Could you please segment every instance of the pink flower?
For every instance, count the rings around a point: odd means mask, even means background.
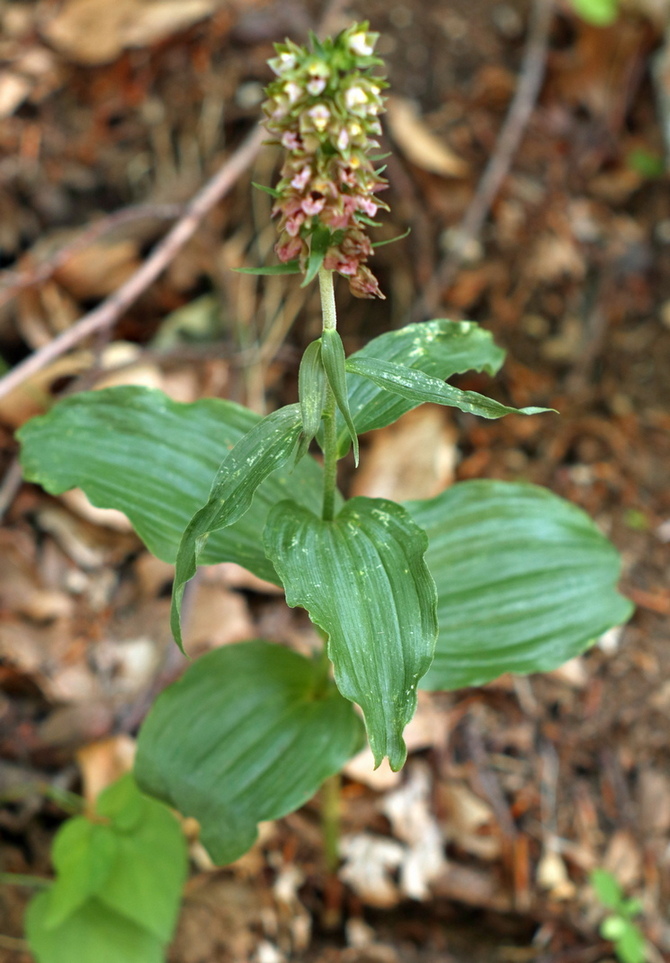
[[[312,196],[306,198],[302,202],[301,207],[305,214],[309,216],[318,215],[323,209],[325,205],[325,198],[322,196],[313,196],[317,192],[313,192]]]
[[[292,187],[299,191],[303,191],[310,179],[312,172],[310,167],[307,164],[290,182]]]

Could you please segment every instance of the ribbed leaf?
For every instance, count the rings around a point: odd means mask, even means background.
[[[302,356],[299,371],[299,396],[302,424],[301,448],[306,452],[309,444],[316,435],[320,425],[324,406],[326,387],[326,379],[321,354],[321,338],[309,343]]]
[[[507,406],[474,391],[463,391],[445,383],[440,379],[400,364],[374,359],[352,358],[347,363],[347,370],[353,373],[369,379],[381,389],[392,392],[414,404],[431,403],[456,407],[465,412],[491,419],[499,418],[507,414],[520,414],[531,415],[553,410],[539,407],[528,407],[520,409]]]
[[[401,732],[415,711],[417,683],[430,666],[437,632],[435,586],[422,557],[427,547],[426,535],[399,505],[382,499],[355,498],[348,502],[333,521],[324,521],[311,512],[291,502],[280,503],[270,512],[265,532],[265,548],[284,584],[288,605],[306,607],[312,620],[329,635],[328,653],[334,664],[337,686],[344,696],[362,706],[369,739],[377,766],[387,754],[393,769],[400,769],[407,754]]]
[[[440,633],[433,663],[421,687],[438,690],[480,685],[508,671],[521,674],[551,670],[586,649],[605,630],[624,621],[631,615],[632,605],[615,590],[621,564],[617,552],[583,511],[548,491],[534,485],[491,481],[471,481],[454,485],[432,500],[410,502],[405,505],[415,521],[427,531],[430,543],[426,558],[437,586]]]
[[[415,368],[445,381],[455,374],[470,370],[485,371],[492,376],[498,371],[504,360],[504,351],[494,344],[491,334],[473,322],[439,319],[410,325],[401,329],[383,334],[369,342],[365,347],[351,356],[350,360],[375,358]],[[391,424],[403,414],[415,407],[415,403],[390,394],[367,379],[352,373],[347,376],[349,403],[356,429],[359,434]],[[340,451],[347,449],[348,437],[346,426],[342,423],[337,436]]]
[[[347,427],[352,444],[355,464],[358,465],[359,455],[359,448],[357,435],[350,411],[347,390],[346,363],[344,347],[339,333],[334,329],[325,329],[322,334],[321,343],[321,355],[328,382],[333,393],[339,411]]]
[[[37,963],[94,963],[164,963],[165,959],[162,943],[150,932],[111,910],[95,898],[87,902],[58,927],[50,929],[45,923],[50,910],[50,891],[41,892],[31,901],[26,914],[25,924],[27,938]]]
[[[180,613],[185,585],[195,574],[205,543],[211,533],[232,525],[250,509],[256,489],[274,471],[284,466],[295,449],[302,427],[300,405],[294,404],[280,409],[264,418],[239,440],[223,461],[215,478],[206,504],[196,512],[184,531],[177,555],[171,614],[171,626],[176,642],[182,647]]]
[[[209,398],[189,405],[173,402],[160,391],[131,386],[79,394],[58,403],[47,415],[30,420],[18,433],[22,444],[22,462],[27,479],[40,484],[54,495],[80,486],[96,506],[123,510],[151,552],[166,561],[174,562],[182,534],[192,516],[207,499],[216,471],[232,447],[261,420],[259,416],[232,402]],[[321,468],[308,456],[294,469],[276,471],[257,490],[251,511],[229,528],[216,532],[209,538],[201,556],[202,564],[233,560],[266,580],[279,581],[262,548],[262,533],[270,506],[290,495],[297,502],[318,511],[321,503]]]
[[[277,818],[301,806],[316,792],[325,779],[336,772],[362,746],[362,724],[350,705],[324,677],[321,667],[289,650],[259,640],[228,646],[205,655],[190,666],[182,678],[160,695],[141,728],[135,773],[142,787],[179,810],[200,820],[202,840],[216,863],[229,863],[244,853],[255,841],[258,821]]]

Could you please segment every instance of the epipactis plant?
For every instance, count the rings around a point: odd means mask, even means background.
[[[424,401],[487,418],[535,414],[547,409],[508,407],[481,394],[452,387],[447,379],[470,369],[495,375],[505,357],[487,332],[473,322],[438,319],[382,334],[347,359],[337,326],[333,276],[344,275],[356,296],[382,296],[368,263],[373,247],[368,236],[385,182],[374,166],[385,82],[376,75],[375,35],[365,23],[353,25],[333,40],[279,44],[264,108],[268,132],[286,152],[274,198],[279,263],[256,273],[302,273],[304,285],[319,277],[323,319],[321,336],[305,349],[299,372],[299,400],[263,418],[232,402],[214,399],[179,405],[156,390],[123,386],[69,397],[20,430],[25,474],[54,494],[79,485],[96,505],[124,510],[151,551],[176,565],[172,612],[174,638],[182,645],[180,614],[184,588],[200,566],[229,560],[284,588],[288,605],[304,607],[325,643],[313,659],[260,639],[214,650],[198,660],[159,697],[140,731],[135,774],[143,790],[200,821],[202,840],[217,863],[238,858],[255,840],[258,821],[280,817],[308,800],[365,743],[360,711],[376,766],[387,756],[394,770],[406,761],[403,731],[416,709],[418,686],[436,691],[480,684],[507,672],[525,673],[551,669],[587,648],[603,631],[629,617],[631,605],[616,592],[619,555],[582,511],[542,488],[521,482],[471,481],[457,484],[432,499],[404,502],[362,497],[344,500],[337,487],[337,463],[352,449],[358,461],[358,435],[389,425]]]

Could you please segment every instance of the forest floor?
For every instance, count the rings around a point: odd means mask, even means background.
[[[422,696],[404,773],[354,763],[342,787],[342,831],[348,854],[339,877],[325,873],[317,799],[292,816],[266,827],[253,850],[230,868],[215,870],[197,843],[171,963],[526,963],[602,963],[615,959],[611,945],[598,936],[603,910],[587,882],[594,867],[606,868],[643,907],[638,923],[648,941],[650,963],[670,959],[670,190],[670,55],[667,1],[631,0],[611,27],[591,27],[558,2],[542,35],[543,0],[371,0],[330,9],[337,28],[365,16],[378,32],[391,86],[385,125],[390,209],[379,237],[412,234],[378,250],[374,265],[387,301],[355,301],[341,282],[337,290],[341,332],[349,351],[390,327],[431,317],[467,318],[481,323],[509,353],[500,377],[465,375],[455,382],[515,405],[549,405],[560,414],[486,422],[429,406],[362,440],[362,469],[343,478],[350,492],[400,498],[432,496],[452,481],[484,477],[542,483],[585,509],[623,554],[622,590],[637,606],[632,620],[558,671],[528,678],[503,677],[481,689]],[[252,279],[229,269],[271,262],[274,233],[267,197],[249,186],[276,178],[277,153],[265,147],[152,285],[111,324],[0,399],[0,802],[1,871],[49,875],[50,841],[64,814],[43,792],[44,785],[92,794],[130,763],[139,710],[160,673],[174,676],[168,623],[170,567],[151,558],[121,519],[101,516],[74,496],[52,497],[19,479],[14,430],[61,394],[104,384],[139,383],[159,387],[178,400],[226,396],[262,412],[295,400],[299,356],[319,326],[317,295],[282,278]],[[0,355],[7,370],[49,344],[130,278],[194,194],[257,124],[273,41],[304,38],[324,14],[319,5],[291,0],[45,0],[0,2]],[[306,620],[240,570],[218,565],[201,579],[188,635],[192,653],[254,636],[298,645],[311,630]],[[408,823],[437,829],[445,843],[443,868],[410,884],[402,870]],[[3,885],[0,889],[0,961],[30,963],[21,928],[28,890]],[[475,224],[463,256],[457,256],[458,227],[484,198],[483,171],[492,157],[502,184]],[[521,143],[507,157],[499,138],[520,83],[527,90],[514,109]],[[528,44],[544,75],[536,97],[529,82]]]

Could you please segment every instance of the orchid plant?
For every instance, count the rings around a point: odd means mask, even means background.
[[[418,688],[442,690],[482,684],[506,672],[527,673],[551,669],[587,648],[602,632],[628,618],[631,605],[616,592],[619,556],[585,513],[550,492],[526,483],[477,480],[456,484],[432,499],[405,502],[363,497],[345,499],[337,487],[337,463],[351,451],[358,463],[360,434],[389,425],[422,402],[452,406],[471,416],[537,415],[546,408],[515,409],[447,382],[467,369],[496,374],[505,356],[487,331],[470,321],[438,319],[387,332],[347,358],[337,327],[334,275],[342,275],[358,298],[384,297],[369,264],[375,248],[368,235],[385,204],[377,197],[386,184],[377,153],[386,84],[374,52],[377,36],[365,23],[354,24],[331,40],[278,44],[264,109],[267,132],[286,151],[279,182],[272,188],[279,264],[250,271],[301,275],[303,286],[319,279],[323,331],[304,351],[299,371],[299,400],[262,418],[231,401],[212,399],[179,405],[158,391],[129,385],[71,396],[20,430],[25,475],[55,494],[79,485],[95,505],[123,510],[152,553],[176,564],[172,611],[173,636],[182,645],[181,608],[185,588],[199,566],[231,560],[284,589],[287,603],[307,610],[321,640],[313,659],[262,639],[226,646],[200,657],[157,700],[141,728],[134,776],[145,793],[198,820],[203,843],[217,864],[235,860],[255,842],[258,822],[279,817],[302,805],[364,745],[366,732],[376,766],[386,757],[397,771],[407,758],[403,730],[415,712]],[[106,874],[100,870],[76,891],[86,897],[53,907],[45,896],[33,920],[40,963],[58,963],[58,934],[104,892]],[[103,908],[123,915],[125,903]],[[102,865],[112,865],[109,842]]]

